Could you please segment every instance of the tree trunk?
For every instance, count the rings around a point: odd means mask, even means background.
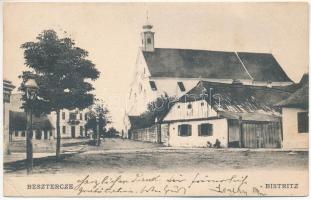
[[[26,148],[27,166],[27,174],[31,174],[32,173],[33,165],[33,152],[32,135],[33,137],[32,128],[32,112],[30,108],[27,112],[27,127],[26,144]]]
[[[99,146],[100,146],[100,134],[99,125],[97,125],[97,141],[96,145]]]
[[[59,159],[60,157],[60,144],[61,140],[60,127],[60,110],[57,110],[56,113],[57,118],[56,123],[56,133],[57,137],[56,144],[56,158]]]

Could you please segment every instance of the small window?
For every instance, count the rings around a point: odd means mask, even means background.
[[[69,118],[70,120],[74,120],[78,118],[76,118],[76,113],[70,113]]]
[[[65,112],[62,112],[62,119],[65,120]]]
[[[18,131],[15,131],[15,137],[18,137]]]
[[[187,107],[188,109],[192,109],[192,104],[188,104]]]
[[[204,106],[204,102],[201,102],[201,106]]]
[[[49,134],[51,138],[52,136],[52,131],[49,131]]]
[[[201,136],[212,136],[213,134],[213,125],[208,123],[203,124],[199,125],[198,126],[198,135]]]
[[[85,113],[84,118],[86,122],[87,119],[87,113]]]
[[[147,43],[150,44],[151,44],[151,38],[147,38]]]
[[[183,82],[177,82],[178,85],[180,90],[183,92],[186,90],[184,85]]]
[[[66,134],[66,126],[63,126],[62,129],[62,133],[65,134]]]
[[[178,105],[177,108],[180,109],[180,105]]]
[[[24,137],[25,137],[26,133],[25,131],[22,131],[21,136]]]
[[[298,132],[301,133],[308,133],[308,120],[309,122],[308,112],[300,112],[297,114],[298,120]]]
[[[83,120],[83,116],[81,112],[80,115],[80,120]]]
[[[188,124],[181,124],[183,125],[179,125],[178,128],[178,135],[181,136],[191,136],[192,132],[192,126]]]
[[[154,81],[149,81],[151,89],[154,91],[158,90],[157,89],[156,85]]]

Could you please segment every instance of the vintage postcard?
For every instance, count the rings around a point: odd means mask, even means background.
[[[309,91],[308,60],[309,5],[305,2],[223,3],[172,3],[115,3],[99,2],[95,3],[71,2],[44,3],[36,2],[5,2],[3,6],[4,65],[3,80],[3,170],[4,196],[27,197],[87,197],[134,196],[308,196],[308,182],[309,132]]]

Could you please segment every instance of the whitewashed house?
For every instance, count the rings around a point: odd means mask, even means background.
[[[60,126],[61,138],[69,138],[86,137],[87,135],[87,131],[85,126],[87,122],[87,117],[88,109],[81,110],[77,109],[71,110],[66,109],[62,109],[60,112]],[[56,126],[56,114],[57,113],[53,112],[49,115],[49,118],[54,126]]]
[[[124,129],[126,138],[128,131],[131,127],[128,116],[138,116],[146,111],[148,103],[161,96],[178,97],[182,96],[195,86],[200,80],[205,81],[223,83],[241,83],[245,85],[253,85],[269,87],[291,85],[293,83],[280,66],[272,54],[268,53],[235,52],[186,49],[164,48],[155,48],[155,34],[152,29],[153,27],[150,23],[146,23],[141,34],[142,38],[142,44],[138,51],[133,79],[127,97],[126,113],[124,120]],[[182,42],[182,35],[180,35],[181,39]]]
[[[283,136],[283,148],[288,149],[298,148],[304,149],[308,149],[309,145],[309,98],[308,94],[309,90],[309,86],[308,75],[304,75],[304,79],[308,79],[304,82],[301,81],[301,87],[288,98],[278,103],[277,106],[282,107],[282,114]]]
[[[62,109],[60,112],[60,126],[61,138],[66,138],[87,137],[87,132],[85,126],[87,121],[87,117],[88,109],[81,110],[77,109],[72,110]],[[22,105],[22,93],[16,93],[11,96],[10,110],[11,118],[16,120],[11,125],[11,139],[15,139],[19,140],[25,138],[26,126],[26,115],[23,109],[21,109]],[[34,116],[34,139],[53,139],[57,137],[56,132],[56,113],[52,112],[51,114],[38,117]]]
[[[208,82],[203,81],[179,99],[179,101],[172,106],[166,116],[161,120],[161,124],[167,124],[169,128],[168,135],[168,146],[174,146],[197,147],[206,147],[208,143],[213,144],[218,140],[221,147],[265,148],[281,148],[282,144],[281,117],[280,109],[274,107],[275,103],[290,96],[290,92],[278,89],[259,86],[249,86],[238,84],[228,84]]]

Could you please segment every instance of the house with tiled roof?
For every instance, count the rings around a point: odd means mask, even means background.
[[[173,97],[177,98],[185,94],[191,89],[197,85],[199,81],[205,81],[219,83],[237,83],[245,85],[269,87],[282,87],[292,85],[293,81],[289,78],[273,55],[269,53],[242,52],[187,49],[165,48],[155,48],[155,34],[153,27],[150,23],[146,23],[141,34],[142,38],[142,43],[137,55],[135,71],[127,98],[126,112],[124,120],[124,128],[126,133],[131,126],[129,121],[128,116],[138,116],[146,111],[148,103],[161,96]]]
[[[236,84],[201,81],[192,89],[180,98],[171,108],[161,122],[163,126],[168,125],[168,145],[172,146],[199,147],[206,147],[208,143],[214,145],[217,139],[221,147],[263,148],[282,148],[281,111],[278,107],[273,107],[276,103],[289,97],[291,93],[286,91],[270,87]]]
[[[295,148],[299,148],[308,149],[309,135],[309,94],[308,96],[309,90],[309,79],[306,73],[302,78],[299,84],[300,88],[298,89],[286,99],[281,101],[276,104],[276,106],[282,108],[283,142],[283,147],[289,149]]]

